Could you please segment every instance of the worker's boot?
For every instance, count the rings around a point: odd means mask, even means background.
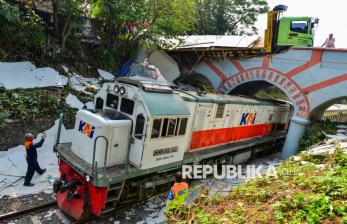
[[[46,172],[46,168],[42,169],[42,170],[40,174],[41,175],[45,173]]]
[[[24,182],[23,186],[32,187],[36,185],[32,183],[26,184]]]

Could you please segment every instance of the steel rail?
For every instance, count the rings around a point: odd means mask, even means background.
[[[0,215],[0,221],[2,221],[18,217],[29,214],[33,212],[35,212],[45,210],[50,208],[57,207],[57,202],[55,201],[53,201],[45,204],[30,208],[19,211],[11,212],[4,214]]]

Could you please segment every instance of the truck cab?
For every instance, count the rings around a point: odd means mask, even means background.
[[[309,47],[313,46],[313,44],[315,21],[312,17],[282,17],[279,22],[278,35],[277,46],[304,46]]]
[[[265,52],[271,53],[275,53],[293,46],[312,47],[314,43],[314,32],[315,28],[319,21],[319,18],[305,17],[282,17],[283,12],[287,10],[287,6],[281,5],[277,5],[272,11],[268,12],[268,19],[267,28],[265,31],[265,37],[264,48]]]

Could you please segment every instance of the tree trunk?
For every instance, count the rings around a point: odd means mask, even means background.
[[[58,12],[59,8],[58,10],[58,0],[52,0],[53,12],[53,23],[54,31],[54,35],[57,39],[59,33],[58,26],[59,28],[59,23]]]
[[[70,22],[71,21],[70,17],[67,17],[65,22],[62,34],[62,41],[61,50],[64,51],[66,45],[66,41],[68,37],[71,33],[72,29],[72,25],[71,27]]]

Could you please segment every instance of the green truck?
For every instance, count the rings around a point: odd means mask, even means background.
[[[283,12],[287,10],[287,6],[281,5],[277,5],[272,11],[268,12],[268,19],[267,28],[265,32],[264,48],[265,52],[271,53],[275,53],[283,49],[293,46],[312,47],[314,43],[314,33],[315,29],[318,24],[319,20],[318,18],[306,17],[282,17]]]

